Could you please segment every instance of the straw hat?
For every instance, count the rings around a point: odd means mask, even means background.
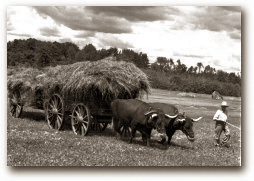
[[[221,104],[221,106],[225,107],[229,107],[226,101],[223,101]]]

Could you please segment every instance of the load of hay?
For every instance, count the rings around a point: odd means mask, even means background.
[[[144,73],[132,63],[121,61],[112,61],[112,58],[107,58],[98,61],[92,62],[87,61],[79,62],[69,65],[59,65],[55,67],[49,67],[41,71],[36,69],[32,71],[28,69],[15,74],[8,77],[8,90],[19,89],[24,90],[28,87],[32,90],[41,90],[48,96],[56,92],[60,94],[67,100],[74,102],[82,102],[88,105],[94,105],[98,107],[109,106],[112,101],[117,98],[126,99],[131,98],[135,98],[149,92],[150,91],[150,87],[148,79],[145,73]]]

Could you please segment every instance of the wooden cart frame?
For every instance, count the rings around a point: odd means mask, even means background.
[[[87,135],[90,129],[101,132],[105,130],[108,124],[112,122],[112,112],[110,107],[106,107],[102,108],[94,107],[92,108],[88,106],[88,103],[84,102],[73,101],[69,100],[63,96],[59,93],[55,93],[46,95],[42,101],[43,103],[43,108],[45,112],[45,118],[50,128],[60,130],[63,128],[63,124],[67,119],[68,115],[71,119],[71,126],[73,131],[76,135],[80,135],[84,136]],[[12,117],[18,118],[21,114],[25,103],[22,99],[22,95],[18,89],[10,91],[9,99],[10,113]]]

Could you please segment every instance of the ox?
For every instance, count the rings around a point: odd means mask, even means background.
[[[178,109],[173,105],[172,104],[158,103],[150,103],[151,106],[159,108],[167,115],[168,114],[174,114],[178,115],[174,118],[169,118],[175,116],[167,116],[166,121],[166,133],[168,137],[168,144],[170,144],[172,137],[174,134],[176,130],[180,130],[186,135],[188,140],[192,142],[195,140],[193,128],[193,122],[196,122],[203,118],[201,117],[194,119],[184,115],[184,114],[179,113]],[[163,143],[167,140],[164,138],[159,142],[162,143]]]
[[[219,92],[215,91],[212,93],[212,99],[216,99],[219,100],[219,99],[223,100],[223,96],[222,95],[221,96]]]
[[[127,125],[131,127],[131,133],[130,144],[135,136],[136,131],[137,131],[141,132],[143,141],[149,146],[150,144],[150,140],[151,132],[153,128],[157,130],[160,134],[163,140],[166,139],[165,123],[165,116],[164,112],[160,109],[154,109],[153,107],[146,103],[136,99],[129,99],[125,100],[121,99],[115,99],[111,104],[112,111],[113,117],[113,122],[115,131],[121,134],[120,128],[121,130],[122,125]]]

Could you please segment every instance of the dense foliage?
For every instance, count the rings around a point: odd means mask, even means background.
[[[102,49],[98,50],[91,44],[86,45],[80,50],[78,46],[73,43],[67,42],[64,43],[40,41],[32,38],[25,40],[15,40],[7,43],[7,66],[15,66],[34,67],[41,68],[47,66],[55,66],[61,64],[69,64],[82,61],[96,61],[109,56],[114,56],[116,61],[120,61],[121,60],[133,63],[140,68],[149,76],[152,86],[152,87],[164,89],[190,92],[211,94],[215,90],[219,92],[223,95],[234,96],[241,96],[241,78],[240,74],[228,73],[221,70],[217,70],[209,65],[204,66],[200,61],[196,66],[188,67],[179,60],[178,59],[175,63],[173,59],[168,59],[165,57],[157,57],[157,61],[149,65],[149,60],[146,53],[138,53],[130,49],[119,50],[116,48]]]

